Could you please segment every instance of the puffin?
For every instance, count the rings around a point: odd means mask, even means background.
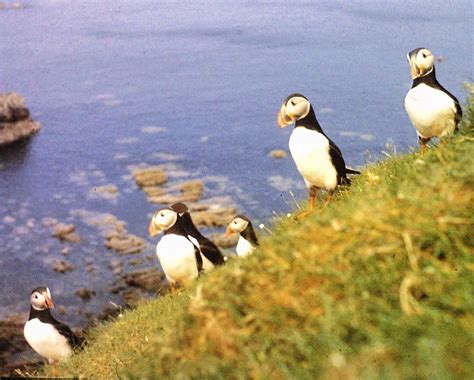
[[[408,53],[407,57],[410,67],[411,77],[413,81],[412,86],[406,95],[404,105],[410,120],[417,132],[421,154],[425,152],[429,140],[434,137],[444,137],[452,133],[458,129],[458,125],[462,118],[462,110],[457,98],[444,88],[438,81],[435,74],[434,57],[431,51],[425,48],[416,48]]]
[[[82,340],[74,334],[68,326],[60,322],[53,317],[50,310],[54,307],[50,291],[48,287],[37,287],[32,292],[30,298],[31,306],[29,318],[24,327],[24,336],[29,345],[40,355],[46,358],[52,364],[58,361],[63,361],[69,358],[73,353],[75,349],[80,348],[82,344]]]
[[[188,283],[199,277],[202,271],[206,269],[210,269],[214,266],[207,258],[203,257],[199,248],[188,236],[185,225],[176,211],[171,208],[165,208],[155,212],[149,226],[149,233],[152,238],[163,231],[164,235],[157,244],[156,249],[156,253],[166,277],[173,291],[177,285]]]
[[[347,168],[340,149],[323,131],[316,117],[315,112],[308,98],[298,92],[288,96],[283,102],[278,115],[278,127],[283,128],[294,123],[294,128],[289,140],[289,149],[298,170],[304,180],[309,193],[309,202],[310,210],[314,209],[316,195],[320,189],[328,190],[328,194],[324,207],[330,202],[333,192],[338,185],[349,185],[350,181],[347,174],[360,174],[359,171]]]
[[[203,256],[208,260],[215,266],[219,266],[225,264],[225,259],[222,253],[215,244],[215,243],[206,237],[202,235],[193,222],[188,208],[184,203],[179,202],[171,205],[171,209],[175,210],[181,220],[188,237],[188,238],[192,240],[194,244],[198,246]]]
[[[239,233],[239,237],[236,249],[237,256],[242,257],[252,254],[259,245],[258,239],[255,232],[252,224],[250,220],[247,216],[243,215],[236,215],[233,219],[227,226],[226,231],[226,236],[229,236],[233,233]]]

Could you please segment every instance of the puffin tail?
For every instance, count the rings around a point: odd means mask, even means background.
[[[346,174],[359,174],[362,172],[349,168],[345,167],[347,168],[345,168]]]

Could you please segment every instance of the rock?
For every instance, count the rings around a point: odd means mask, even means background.
[[[68,234],[75,231],[75,229],[74,225],[70,224],[58,223],[57,224],[53,226],[52,236],[56,237],[60,237],[64,235]]]
[[[270,156],[273,158],[277,159],[281,159],[287,157],[287,152],[284,150],[278,149],[270,152]]]
[[[159,186],[164,184],[168,181],[168,177],[165,171],[162,167],[154,166],[149,166],[151,167],[140,168],[133,170],[132,175],[134,179],[138,186],[142,188],[146,186]]]
[[[42,224],[46,227],[50,227],[59,223],[60,222],[56,219],[51,217],[45,217],[43,218],[42,219]]]
[[[148,197],[153,197],[163,195],[167,192],[161,187],[155,186],[145,186],[141,189],[147,194]]]
[[[111,238],[106,240],[104,244],[106,248],[111,249],[115,251],[120,254],[129,254],[138,253],[144,250],[148,246],[145,240],[135,235],[131,234],[122,234],[120,235],[111,237]]]
[[[63,274],[74,269],[74,266],[71,264],[63,260],[55,260],[53,264],[53,267],[54,271],[61,273],[63,273]]]
[[[133,308],[144,302],[146,299],[146,295],[139,290],[140,289],[133,288],[129,288],[124,290],[121,294],[126,305]]]
[[[128,273],[123,277],[127,285],[140,288],[152,292],[156,292],[161,291],[164,286],[164,281],[165,279],[164,274],[153,268],[151,269]]]
[[[98,315],[94,318],[98,321],[106,321],[111,319],[114,318],[120,314],[121,310],[121,308],[116,305],[114,305],[108,304],[102,308],[102,310],[99,315]]]
[[[81,240],[79,236],[74,232],[75,230],[75,226],[71,224],[58,223],[52,226],[52,236],[58,238],[62,241],[66,241],[74,243],[79,243]]]
[[[237,211],[234,207],[224,207],[218,206],[216,207],[210,207],[204,211],[200,211],[192,212],[191,215],[193,221],[196,226],[217,227],[226,226],[232,219],[236,215]]]
[[[239,236],[238,234],[232,234],[232,235],[228,237],[223,234],[213,234],[211,235],[211,239],[218,247],[225,248],[230,248],[236,246]]]
[[[202,181],[198,180],[192,180],[194,181],[189,181],[181,183],[177,185],[180,190],[182,194],[188,195],[192,195],[196,196],[196,201],[202,197],[204,188],[204,184]]]
[[[161,187],[159,191],[156,187],[153,192],[149,191],[150,189],[145,190],[147,193],[149,202],[158,204],[167,205],[179,202],[196,202],[203,196],[204,186],[203,181],[197,180],[193,180],[175,184],[167,189],[171,192],[168,195]],[[174,192],[178,192],[177,194]]]
[[[74,293],[79,296],[82,300],[90,300],[92,296],[96,294],[95,291],[85,288],[83,288],[79,290]]]
[[[25,102],[23,97],[16,93],[9,93],[5,94],[0,94],[0,146],[5,145],[30,137],[41,129],[40,123],[36,122],[31,119],[29,110],[25,106]]]
[[[193,195],[181,195],[183,194],[178,195],[166,194],[168,195],[156,196],[148,197],[148,201],[151,203],[166,205],[167,205],[179,202],[184,202],[195,201],[197,196]]]

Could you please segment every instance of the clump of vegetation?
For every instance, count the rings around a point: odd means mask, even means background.
[[[349,189],[343,189],[328,207],[300,220],[285,218],[275,222],[272,236],[262,239],[260,248],[251,257],[233,261],[209,274],[178,295],[169,295],[153,301],[93,331],[86,349],[58,368],[61,375],[82,375],[100,378],[123,376],[142,378],[312,378],[316,377],[355,378],[473,378],[472,360],[474,343],[473,219],[474,183],[474,106],[472,96],[461,132],[433,147],[422,157],[417,153],[398,155],[367,167]]]

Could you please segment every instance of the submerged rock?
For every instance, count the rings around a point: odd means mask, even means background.
[[[66,241],[74,243],[78,243],[81,241],[80,236],[76,233],[75,232],[75,226],[72,224],[68,224],[60,223],[56,221],[56,222],[51,225],[52,229],[52,233],[51,231],[52,236],[57,238],[62,241]]]
[[[232,207],[226,207],[219,206],[215,207],[209,207],[207,210],[191,212],[191,216],[193,221],[196,226],[217,227],[221,227],[227,225],[237,213],[236,209]]]
[[[104,244],[106,248],[111,249],[115,251],[120,254],[129,254],[138,253],[144,250],[148,246],[145,240],[135,235],[126,233],[122,233],[115,235],[109,235],[109,236]]]
[[[287,152],[284,150],[278,149],[270,152],[270,156],[273,158],[277,159],[281,159],[287,157]]]
[[[111,249],[120,254],[131,254],[138,253],[146,249],[148,244],[145,240],[138,236],[128,233],[125,227],[125,222],[120,220],[114,215],[107,213],[98,213],[85,210],[73,210],[71,213],[82,218],[84,222],[92,226],[98,227],[105,239],[104,245],[106,248]]]
[[[97,186],[92,188],[90,191],[90,194],[95,197],[98,197],[111,200],[115,200],[117,198],[118,194],[118,187],[112,184],[108,184],[108,185]]]
[[[33,121],[28,110],[25,105],[25,101],[23,97],[16,93],[8,93],[6,94],[0,94],[0,146],[9,144],[30,137],[41,129],[40,123]]]
[[[95,291],[86,288],[82,288],[77,291],[74,293],[78,296],[83,300],[90,300],[92,296],[96,294]]]
[[[55,260],[53,264],[53,267],[54,271],[61,273],[65,273],[73,270],[74,268],[74,266],[68,262],[63,260]]]

